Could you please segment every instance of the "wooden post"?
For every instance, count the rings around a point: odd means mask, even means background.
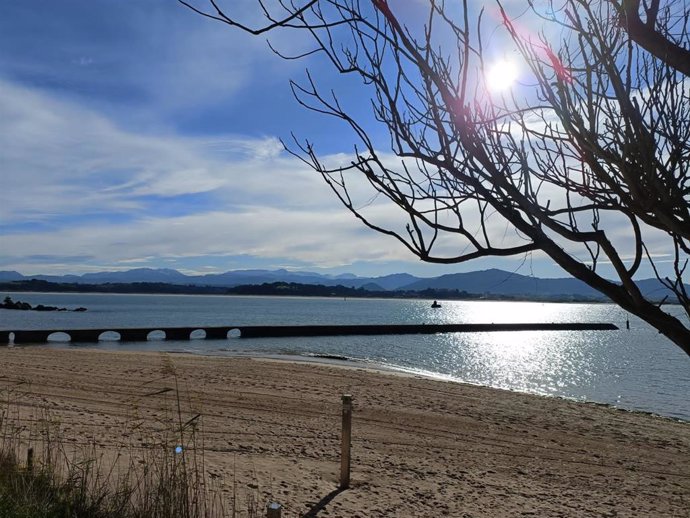
[[[342,395],[343,406],[342,411],[342,426],[341,449],[341,461],[340,484],[340,489],[348,489],[350,484],[351,448],[351,429],[352,407],[352,395]]]
[[[282,507],[279,503],[275,502],[272,502],[268,504],[266,518],[281,518],[281,513]]]
[[[34,451],[32,447],[29,447],[27,451],[27,470],[30,474],[33,470],[33,463]]]

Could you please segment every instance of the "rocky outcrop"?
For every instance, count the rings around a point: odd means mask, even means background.
[[[81,307],[71,310],[54,306],[48,306],[41,304],[34,306],[26,302],[18,301],[13,301],[11,297],[7,296],[1,304],[0,302],[0,309],[20,310],[29,311],[27,310],[40,311],[66,311],[83,312],[88,310],[83,307]]]

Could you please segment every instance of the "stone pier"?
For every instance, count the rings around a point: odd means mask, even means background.
[[[102,334],[108,332],[118,332],[121,342],[147,341],[150,333],[154,331],[163,331],[166,340],[190,340],[192,332],[196,330],[204,331],[207,339],[225,339],[233,337],[249,338],[366,335],[392,335],[515,331],[595,331],[618,330],[618,327],[610,323],[539,323],[495,324],[406,324],[384,325],[312,325],[290,326],[232,326],[210,327],[164,327],[130,328],[70,329],[31,330],[0,330],[0,345],[17,344],[43,344],[49,342],[49,336],[55,333],[63,333],[69,336],[69,341],[76,343],[95,343],[99,341]]]

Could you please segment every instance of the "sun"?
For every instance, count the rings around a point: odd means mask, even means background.
[[[487,89],[492,92],[502,92],[512,87],[519,77],[519,68],[516,62],[506,59],[502,59],[496,61],[489,65],[485,72],[484,78]]]

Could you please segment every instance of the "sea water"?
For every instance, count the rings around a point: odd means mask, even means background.
[[[105,349],[158,351],[210,355],[262,355],[311,360],[340,358],[355,364],[388,368],[451,380],[531,393],[609,404],[625,409],[643,411],[690,421],[690,358],[656,330],[612,304],[587,304],[487,301],[442,301],[442,308],[431,309],[431,301],[414,300],[175,295],[72,294],[8,293],[15,300],[70,308],[87,307],[87,313],[0,310],[0,330],[138,327],[179,327],[273,325],[568,322],[611,322],[621,327],[619,331],[529,331],[390,336],[351,336],[208,340],[168,341],[151,339],[146,342],[101,341],[97,344],[73,344],[62,342],[58,334],[50,347],[93,347]],[[670,311],[682,319],[682,308],[670,306]]]

